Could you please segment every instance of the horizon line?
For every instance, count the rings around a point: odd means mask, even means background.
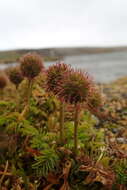
[[[0,49],[0,52],[5,51],[11,51],[26,50],[32,50],[47,49],[55,49],[70,48],[92,48],[90,49],[95,48],[127,48],[127,45],[102,45],[96,46],[98,45],[94,46],[96,45],[90,45],[84,46],[80,45],[82,46],[75,45],[77,46],[53,46],[39,47],[20,47],[14,48]]]

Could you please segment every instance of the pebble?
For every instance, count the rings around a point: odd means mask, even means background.
[[[116,139],[119,144],[125,144],[126,143],[126,139],[122,137],[119,137],[117,138]]]
[[[118,133],[119,129],[115,128],[111,129],[111,130],[114,134]]]

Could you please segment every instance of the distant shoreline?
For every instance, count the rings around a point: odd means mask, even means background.
[[[88,54],[97,54],[108,53],[119,52],[126,51],[127,53],[127,47],[68,47],[70,48],[62,47],[58,48],[54,48],[36,49],[26,49],[16,50],[0,51],[0,63],[11,63],[18,62],[20,57],[24,54],[28,53],[29,52],[35,52],[41,55],[44,59],[44,61],[55,61],[62,58],[62,57],[67,56],[75,55]]]

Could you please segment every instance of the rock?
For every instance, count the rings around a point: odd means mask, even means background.
[[[126,143],[126,139],[122,137],[119,137],[117,138],[116,139],[119,144],[125,144]]]
[[[121,94],[123,98],[127,98],[127,93],[125,92]]]
[[[119,129],[115,128],[111,129],[112,133],[116,134],[117,132],[118,134]]]

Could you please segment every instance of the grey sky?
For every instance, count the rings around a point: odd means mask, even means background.
[[[25,48],[30,47],[34,48],[43,47],[70,46],[97,46],[120,45],[127,45],[127,0],[0,0],[0,49],[4,49]]]

